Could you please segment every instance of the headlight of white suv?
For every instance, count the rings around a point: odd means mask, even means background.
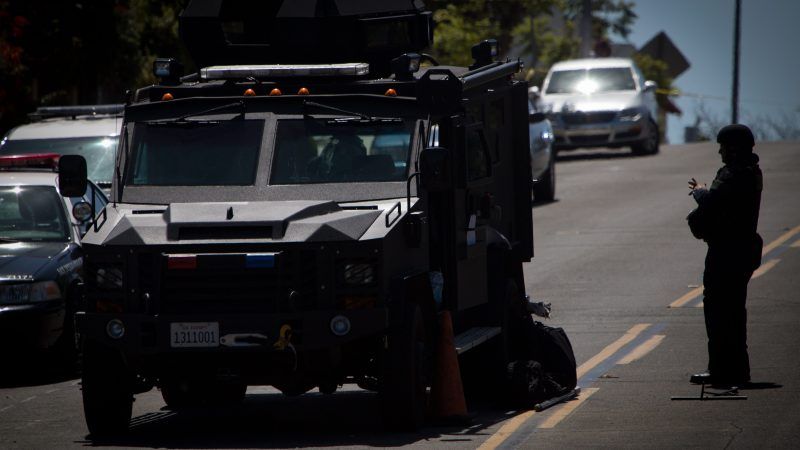
[[[620,111],[619,116],[619,120],[621,121],[638,122],[642,117],[642,113],[641,109],[637,108],[627,108]]]

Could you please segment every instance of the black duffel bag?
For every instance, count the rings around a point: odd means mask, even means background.
[[[548,326],[536,321],[528,320],[520,328],[515,340],[514,360],[531,360],[539,362],[544,373],[564,389],[570,390],[576,387],[577,379],[576,362],[573,349],[565,331],[561,328]]]

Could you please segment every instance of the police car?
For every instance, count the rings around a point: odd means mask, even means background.
[[[91,225],[91,220],[107,203],[106,195],[95,185],[90,182],[83,197],[65,198],[59,195],[56,172],[59,154],[50,154],[0,156],[0,349],[4,354],[14,353],[21,357],[28,356],[38,350],[51,350],[66,362],[72,361],[76,354],[73,314],[77,287],[81,280],[83,253],[80,246],[80,238]]]

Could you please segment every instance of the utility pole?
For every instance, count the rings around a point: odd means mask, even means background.
[[[593,45],[592,41],[592,9],[591,0],[582,0],[581,12],[579,24],[580,41],[580,57],[585,58],[590,57]]]
[[[738,114],[739,78],[740,41],[741,0],[735,0],[735,12],[734,35],[733,66],[732,107],[731,105],[732,115],[731,123],[738,123]]]

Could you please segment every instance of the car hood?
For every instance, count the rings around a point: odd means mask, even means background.
[[[20,242],[16,243],[6,243],[0,244],[0,279],[17,278],[15,279],[35,278],[36,274],[49,264],[58,259],[57,256],[69,249],[69,243],[63,242]]]
[[[357,240],[377,237],[392,228],[402,213],[397,206],[398,200],[383,200],[366,204],[341,205],[330,201],[265,201],[243,202],[176,203],[167,206],[139,205],[118,205],[106,207],[107,218],[97,231],[90,231],[82,240],[84,245],[100,244],[107,245],[203,244],[225,242],[308,242]],[[382,216],[389,216],[384,220],[377,220]]]
[[[553,112],[560,112],[583,111],[587,112],[602,111],[618,111],[627,108],[638,106],[642,104],[639,92],[635,91],[620,91],[618,92],[612,92],[598,93],[590,95],[578,94],[550,94],[542,98],[542,103]]]

